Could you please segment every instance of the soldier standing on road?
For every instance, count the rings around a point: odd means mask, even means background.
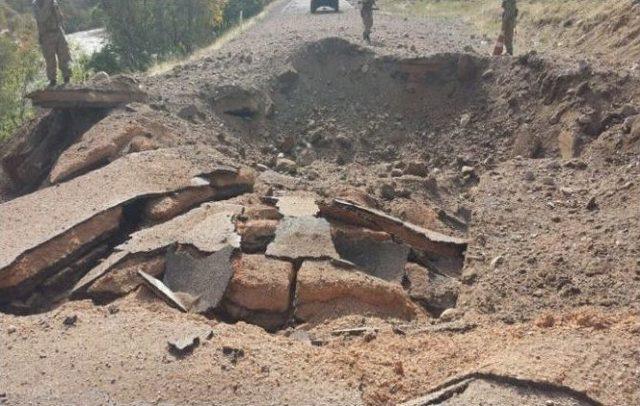
[[[70,67],[71,57],[68,45],[64,35],[62,14],[61,14],[57,0],[33,0],[33,11],[37,24],[39,36],[39,41],[46,64],[46,71],[50,87],[56,86],[57,80],[57,71],[58,63],[62,72],[65,84],[69,83],[71,76],[71,72]]]
[[[362,0],[361,15],[364,26],[363,38],[367,43],[371,43],[370,37],[371,31],[373,24],[373,11],[375,3],[375,0]]]
[[[502,33],[504,37],[505,46],[506,50],[509,55],[513,55],[513,46],[514,32],[516,24],[516,20],[518,15],[518,11],[516,3],[516,0],[503,0],[502,3],[503,12],[502,19]]]

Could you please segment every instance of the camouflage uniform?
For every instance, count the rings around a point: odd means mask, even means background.
[[[71,72],[70,67],[71,57],[68,45],[65,38],[62,23],[62,17],[57,0],[33,0],[33,11],[37,24],[39,35],[39,40],[46,64],[46,72],[51,85],[55,85],[56,81],[58,63],[62,72],[65,83],[68,83],[71,76]]]
[[[373,8],[375,4],[375,0],[362,0],[361,15],[363,22],[364,26],[363,39],[370,43],[371,29],[373,25]]]
[[[502,33],[504,36],[505,46],[506,50],[509,55],[513,55],[513,46],[514,32],[516,24],[516,20],[518,15],[518,11],[516,3],[516,0],[503,0],[502,3],[503,12],[502,19]]]

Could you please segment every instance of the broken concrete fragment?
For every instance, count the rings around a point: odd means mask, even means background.
[[[280,223],[276,231],[276,235],[275,239],[267,248],[266,254],[271,257],[284,258],[292,260],[309,259],[323,259],[340,258],[332,242],[330,226],[328,222],[324,219],[312,217],[286,217]]]
[[[284,313],[289,309],[290,301],[290,291],[294,276],[293,263],[268,258],[262,255],[241,255],[233,261],[234,274],[226,294],[226,299],[249,310],[276,313]]]
[[[140,231],[132,234],[129,240],[116,248],[114,253],[93,269],[78,282],[73,290],[74,294],[85,292],[89,286],[105,275],[122,267],[126,267],[126,260],[135,261],[138,257],[162,256],[169,246],[176,244],[194,247],[201,252],[210,253],[216,252],[229,245],[235,248],[240,247],[240,238],[235,232],[233,219],[242,212],[242,206],[220,203],[209,203],[201,206],[169,221]],[[140,283],[139,278],[135,277],[129,283]]]
[[[275,220],[253,220],[245,222],[238,222],[237,230],[242,239],[241,245],[244,252],[251,253],[264,252],[269,244],[273,241],[279,221]]]
[[[125,295],[133,291],[140,285],[141,281],[137,273],[138,271],[142,271],[151,276],[158,277],[165,271],[165,259],[161,256],[154,256],[150,257],[142,256],[138,256],[126,260],[112,267],[109,273],[102,278],[96,281],[87,291],[92,297],[98,297],[111,298]]]
[[[462,239],[448,236],[429,230],[425,229],[386,214],[380,211],[355,204],[339,199],[335,199],[328,204],[320,204],[321,216],[344,222],[387,232],[397,239],[417,250],[423,251],[430,254],[442,256],[457,257],[462,256],[467,246],[467,242]]]
[[[419,311],[400,286],[386,282],[357,271],[349,271],[338,268],[326,261],[321,262],[305,261],[299,271],[297,278],[295,304],[295,318],[304,321],[317,321],[352,314],[358,314],[405,319],[413,319]]]
[[[192,254],[185,249],[169,250],[166,257],[166,270],[164,278],[165,285],[175,292],[184,292],[197,299],[193,304],[191,311],[200,313],[204,313],[215,309],[222,299],[233,273],[231,262],[236,248],[229,245],[210,255],[204,255]]]
[[[276,206],[283,216],[298,217],[308,216],[315,217],[319,212],[319,208],[316,203],[316,196],[312,195],[287,195],[276,198]]]
[[[165,285],[159,280],[149,275],[142,271],[138,271],[139,276],[141,277],[145,284],[145,286],[149,287],[156,295],[165,301],[170,305],[175,307],[180,310],[186,313],[187,309],[177,296]]]
[[[47,108],[72,109],[83,108],[111,108],[135,102],[145,102],[148,96],[133,79],[126,77],[117,77],[107,82],[96,83],[91,87],[87,87],[81,88],[77,87],[49,88],[33,92],[27,95],[35,106]]]
[[[170,340],[166,343],[168,343],[169,352],[173,355],[179,358],[192,353],[194,349],[200,345],[200,337],[197,335],[191,335],[174,340]]]
[[[332,229],[336,248],[341,257],[351,262],[368,274],[392,282],[401,283],[410,251],[409,247],[394,242],[388,234],[349,226],[333,226]]]
[[[406,272],[406,276],[409,286],[409,294],[412,299],[420,303],[428,310],[438,313],[450,308],[455,308],[461,283],[456,279],[431,272],[426,268],[414,263],[408,263],[405,268]]]

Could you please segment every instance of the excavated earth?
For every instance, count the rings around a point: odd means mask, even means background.
[[[32,93],[33,102],[44,109],[2,147],[0,187],[0,404],[33,404],[488,405],[640,405],[640,180],[640,78],[575,61],[531,53],[493,58],[476,34],[457,21],[417,20],[377,14],[373,45],[361,43],[359,13],[345,2],[340,13],[308,14],[306,1],[280,1],[271,5],[265,16],[238,36],[190,61],[146,77],[97,77],[83,87]]]

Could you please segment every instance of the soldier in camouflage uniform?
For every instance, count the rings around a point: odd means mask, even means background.
[[[62,21],[62,17],[57,0],[33,0],[33,11],[37,24],[39,35],[39,40],[46,64],[46,72],[51,86],[55,86],[57,81],[57,71],[58,63],[62,72],[65,84],[69,83],[71,75],[70,65],[71,57],[68,45],[64,35]]]
[[[513,46],[514,32],[516,24],[516,20],[518,15],[518,11],[516,3],[516,0],[503,0],[502,3],[503,12],[502,19],[502,33],[504,36],[505,46],[506,50],[509,55],[513,55]]]
[[[361,11],[361,15],[364,26],[363,39],[369,43],[371,42],[370,38],[371,30],[373,23],[373,11],[375,3],[375,0],[362,0]]]

